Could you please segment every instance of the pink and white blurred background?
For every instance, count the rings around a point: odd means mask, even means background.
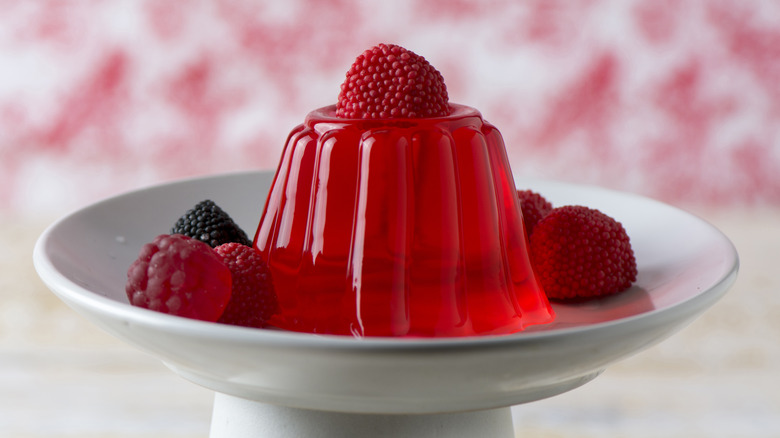
[[[606,1],[443,1],[406,0],[390,2],[323,1],[123,1],[27,2],[1,1],[0,30],[0,209],[29,214],[59,212],[128,189],[177,178],[237,170],[274,168],[287,134],[311,109],[334,103],[346,70],[359,52],[379,42],[396,42],[424,56],[443,73],[453,101],[475,106],[503,132],[515,170],[527,176],[597,184],[648,195],[670,202],[730,204],[780,203],[780,4],[773,1]]]
[[[242,170],[275,168],[287,134],[310,110],[334,103],[346,71],[359,53],[379,42],[397,43],[424,56],[444,74],[452,101],[476,107],[503,132],[514,171],[525,176],[599,185],[642,194],[694,211],[723,230],[737,246],[742,265],[738,282],[725,298],[691,326],[660,345],[615,366],[584,387],[555,398],[519,407],[515,412],[522,437],[598,437],[775,438],[780,436],[780,318],[780,279],[776,276],[780,237],[780,3],[774,0],[395,0],[391,1],[215,0],[87,0],[27,2],[0,0],[0,435],[17,438],[82,437],[206,437],[213,394],[174,375],[157,360],[105,334],[56,299],[37,278],[30,259],[34,242],[46,226],[58,217],[107,196],[173,179]]]

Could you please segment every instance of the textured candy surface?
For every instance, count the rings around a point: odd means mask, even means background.
[[[231,298],[224,312],[218,322],[228,324],[259,328],[264,326],[277,309],[277,302],[269,270],[260,253],[252,247],[236,243],[227,243],[217,247],[213,250],[220,255],[232,274],[232,293]]]
[[[610,295],[626,290],[636,280],[637,268],[635,257],[627,233],[621,224],[598,210],[582,206],[566,206],[555,208],[539,222],[530,237],[530,249],[533,266],[549,299],[572,299],[596,297]]]
[[[220,257],[207,244],[183,235],[175,234],[171,235],[163,234],[143,246],[138,257],[128,269],[126,288],[127,297],[133,305],[174,315],[214,322],[221,316],[231,296],[231,273]]]
[[[338,98],[337,115],[342,118],[371,119],[439,117],[446,116],[449,112],[447,89],[441,74],[422,57],[402,47],[395,45],[380,44],[367,50],[357,58],[347,73]]]
[[[532,234],[537,223],[552,210],[553,206],[549,201],[540,194],[531,190],[518,190],[518,197],[520,201],[521,209],[523,216],[524,223],[526,231],[529,236]]]
[[[171,234],[182,234],[206,243],[213,248],[225,243],[236,242],[246,245],[251,245],[251,241],[246,234],[223,209],[211,200],[203,200],[180,217],[171,229]]]

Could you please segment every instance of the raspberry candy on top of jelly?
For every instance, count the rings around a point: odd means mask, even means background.
[[[347,73],[338,98],[336,114],[341,118],[364,119],[412,118],[441,117],[449,114],[448,94],[442,75],[425,58],[397,45],[380,44],[359,55]]]

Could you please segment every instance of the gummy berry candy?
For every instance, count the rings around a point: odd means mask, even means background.
[[[138,257],[128,269],[126,288],[126,292],[131,304],[141,307],[165,313],[212,322],[217,321],[226,307],[231,295],[231,272],[219,256],[205,243],[180,234],[168,235],[164,234],[156,237],[153,241],[143,246]]]
[[[626,290],[636,280],[637,266],[629,238],[622,224],[598,210],[582,206],[566,206],[555,208],[538,223],[530,237],[530,252],[532,264],[545,292],[550,299],[571,299],[607,296]]]
[[[232,273],[232,295],[227,307],[218,322],[228,324],[259,328],[264,326],[269,318],[276,312],[277,302],[269,270],[259,251],[251,247],[236,243],[228,243],[216,247],[214,251],[219,254]]]
[[[531,190],[518,190],[517,192],[520,203],[522,213],[526,232],[530,237],[537,223],[552,210],[553,207],[551,203],[538,193]]]
[[[338,98],[337,107],[337,116],[343,118],[368,119],[439,117],[449,115],[448,94],[442,75],[424,58],[400,46],[380,44],[359,55],[347,73]]]
[[[206,243],[213,248],[225,243],[235,242],[247,245],[252,244],[247,235],[233,220],[229,215],[211,200],[203,200],[179,218],[171,230],[170,234],[182,234]]]

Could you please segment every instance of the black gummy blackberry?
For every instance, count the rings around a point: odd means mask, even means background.
[[[213,248],[226,243],[234,242],[249,246],[253,245],[247,235],[232,219],[229,215],[211,200],[203,200],[179,218],[171,230],[171,234],[182,234],[206,243]]]

